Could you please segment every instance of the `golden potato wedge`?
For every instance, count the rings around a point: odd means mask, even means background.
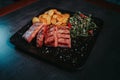
[[[53,24],[56,25],[67,25],[68,20],[70,16],[68,13],[63,14],[59,11],[56,9],[51,9],[45,12],[44,13],[44,14],[39,15],[38,19],[37,17],[35,18],[33,18],[33,23],[37,22],[41,22],[46,24],[47,25]]]
[[[57,15],[57,20],[61,22],[62,22],[62,21],[64,17],[61,15]]]
[[[66,18],[69,18],[71,16],[67,13],[66,13],[62,15]]]
[[[56,22],[55,26],[56,25],[61,25],[63,23],[61,22]]]
[[[37,17],[33,17],[32,22],[33,23],[40,22],[39,18]]]
[[[57,14],[55,14],[51,17],[56,18],[57,18]]]
[[[64,18],[62,21],[62,23],[67,23],[68,22],[68,18]]]
[[[48,11],[48,15],[53,16],[54,12],[54,9],[53,11],[52,9]]]
[[[50,25],[51,23],[51,16],[49,15],[48,14],[46,19],[47,21],[47,25]]]
[[[44,14],[41,16],[46,19],[48,19],[46,18],[50,15]]]
[[[57,20],[54,18],[52,18],[51,21],[52,24],[56,24]]]
[[[40,22],[41,22],[45,24],[47,24],[47,20],[44,18],[41,17],[39,18]]]

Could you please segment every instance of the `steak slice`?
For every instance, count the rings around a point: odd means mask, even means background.
[[[60,26],[62,27],[58,27],[58,35],[57,33],[58,41],[58,46],[61,47],[67,47],[71,48],[71,44],[70,31],[68,27],[69,26]]]
[[[34,23],[23,35],[22,37],[29,43],[33,40],[33,37],[34,39],[39,30],[43,27],[43,23]]]
[[[45,40],[45,45],[50,46],[57,47],[58,43],[57,42],[57,34],[56,36],[57,32],[57,27],[56,27],[53,25],[50,26],[49,25],[46,31]]]
[[[42,46],[44,42],[44,40],[46,29],[47,26],[44,25],[39,31],[37,35],[36,42],[37,47],[42,47]]]
[[[70,49],[71,45],[71,40],[70,35],[70,31],[68,27],[69,26],[58,26],[60,27],[56,26],[52,25],[53,26],[49,26],[47,29],[45,37],[45,45],[55,47],[69,47]]]

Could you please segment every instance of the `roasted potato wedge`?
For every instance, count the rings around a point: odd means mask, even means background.
[[[43,12],[45,13],[38,16],[40,17],[34,17],[32,21],[33,23],[37,22],[41,22],[47,25],[53,24],[54,25],[66,25],[69,19],[70,15],[67,13],[63,14],[59,11],[56,9],[51,9],[49,10],[45,12]]]
[[[40,22],[39,18],[37,17],[33,17],[32,22],[33,23]]]

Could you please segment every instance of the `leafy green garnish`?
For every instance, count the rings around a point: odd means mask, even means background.
[[[82,36],[86,37],[90,35],[89,34],[88,31],[91,30],[95,29],[96,28],[97,28],[96,24],[92,21],[91,15],[86,16],[80,12],[75,13],[72,17],[70,17],[69,23],[70,22],[72,26],[71,31],[71,36],[73,37]]]

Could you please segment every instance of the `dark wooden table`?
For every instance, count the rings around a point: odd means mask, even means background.
[[[0,17],[0,80],[120,80],[120,13],[114,12],[92,4],[79,0],[74,1],[72,0],[60,0],[62,1],[54,0],[40,0],[38,2],[28,6],[16,11],[2,17]],[[14,45],[10,43],[9,38],[16,32],[31,20],[33,16],[34,16],[47,7],[51,7],[69,10],[72,11],[76,11],[80,10],[81,12],[90,13],[102,19],[104,22],[103,28],[89,57],[85,65],[86,67],[78,71],[73,72],[69,72],[52,65],[41,60],[39,60],[33,57],[28,55],[21,51],[16,49]]]

